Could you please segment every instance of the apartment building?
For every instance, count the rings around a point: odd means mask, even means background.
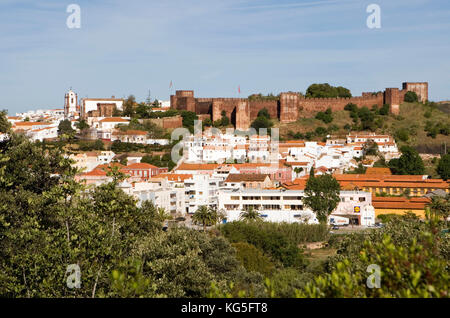
[[[174,216],[181,216],[185,215],[185,193],[184,188],[175,187],[165,178],[153,178],[146,182],[123,182],[118,186],[126,193],[135,197],[138,201],[139,207],[145,201],[151,201],[156,207],[166,209],[164,210]]]
[[[184,181],[186,204],[186,211],[189,215],[195,213],[200,206],[204,206],[213,207],[217,208],[218,204],[218,194],[220,186],[221,179],[214,178],[209,175],[199,174],[191,176],[193,178],[185,179]]]
[[[257,210],[265,221],[276,222],[301,223],[318,223],[316,216],[310,209],[304,206],[303,201],[305,194],[303,190],[284,190],[256,189],[236,189],[232,190],[220,190],[218,198],[219,206],[219,210],[226,210],[226,221],[229,222],[239,220],[242,212],[250,208]],[[359,191],[341,191],[340,196],[341,200],[332,215],[340,216],[349,218],[353,224],[357,224],[367,226],[375,223],[375,214],[373,206],[371,204],[371,197],[370,193]]]

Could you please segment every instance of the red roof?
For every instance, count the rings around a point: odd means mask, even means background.
[[[125,170],[133,170],[150,169],[157,169],[159,168],[155,166],[147,163],[132,163],[134,164],[127,165],[127,166],[122,169]]]
[[[121,117],[108,117],[110,118],[105,118],[99,121],[102,122],[128,122],[128,120],[120,118]]]

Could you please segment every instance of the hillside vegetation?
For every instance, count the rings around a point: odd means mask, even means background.
[[[400,113],[398,116],[390,114],[386,115],[374,114],[374,121],[375,123],[373,131],[377,133],[389,134],[395,137],[399,147],[406,145],[412,146],[422,153],[442,154],[444,151],[444,144],[447,143],[447,150],[450,145],[450,137],[448,133],[450,129],[450,114],[445,112],[449,106],[445,104],[434,104],[426,105],[419,103],[403,103],[400,107]],[[274,127],[280,128],[280,135],[282,139],[300,139],[298,133],[305,135],[305,139],[318,140],[324,140],[327,134],[345,136],[352,130],[353,122],[349,111],[340,111],[332,112],[333,120],[329,123],[325,124],[323,120],[317,119],[304,112],[300,112],[301,117],[298,121],[286,124],[281,124],[276,121]]]

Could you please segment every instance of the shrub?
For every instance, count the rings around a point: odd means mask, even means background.
[[[405,94],[404,99],[404,101],[407,102],[411,103],[418,102],[418,97],[416,93],[411,91],[409,91]]]
[[[264,108],[258,112],[257,117],[264,117],[268,119],[271,119],[270,115],[267,109],[265,108]]]
[[[264,128],[268,129],[272,127],[273,125],[274,124],[270,120],[265,117],[258,117],[252,122],[251,127],[257,130]]]
[[[395,138],[404,142],[407,142],[409,139],[409,133],[407,129],[403,128],[399,129],[395,132]]]
[[[327,134],[327,129],[323,127],[318,127],[315,129],[315,133],[317,136],[321,136]]]
[[[232,222],[219,226],[222,233],[230,242],[235,243],[242,242],[251,244],[262,251],[270,255],[272,259],[279,261],[285,266],[290,267],[303,267],[304,265],[302,254],[300,249],[284,235],[276,230],[274,227],[265,225],[266,222],[254,222],[250,223],[240,222]]]
[[[265,256],[262,252],[253,245],[245,242],[232,243],[232,245],[236,250],[236,257],[241,263],[247,271],[258,272],[262,274],[267,277],[271,277],[275,270],[275,266],[271,261],[269,257]]]
[[[322,121],[327,124],[332,122],[333,120],[332,112],[330,108],[329,108],[324,112],[320,112],[316,114],[315,118]]]

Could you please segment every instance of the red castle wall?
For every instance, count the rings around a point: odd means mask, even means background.
[[[306,98],[295,93],[280,93],[280,100],[268,101],[259,101],[237,98],[194,98],[194,91],[176,91],[176,94],[171,96],[171,107],[175,109],[193,111],[200,115],[204,115],[209,114],[213,121],[221,119],[223,110],[234,125],[239,129],[248,129],[252,121],[256,118],[259,111],[266,108],[272,118],[277,118],[283,123],[295,122],[299,117],[299,112],[313,114],[320,111],[324,111],[329,108],[333,111],[343,110],[346,105],[350,103],[356,104],[359,108],[365,106],[370,108],[374,105],[380,107],[384,104],[389,104],[392,113],[398,114],[399,110],[399,105],[404,101],[404,96],[408,90],[416,92],[422,102],[428,100],[428,83],[403,83],[403,89],[393,88],[388,88],[384,91],[376,94],[370,93],[362,93],[363,96],[347,98]]]

